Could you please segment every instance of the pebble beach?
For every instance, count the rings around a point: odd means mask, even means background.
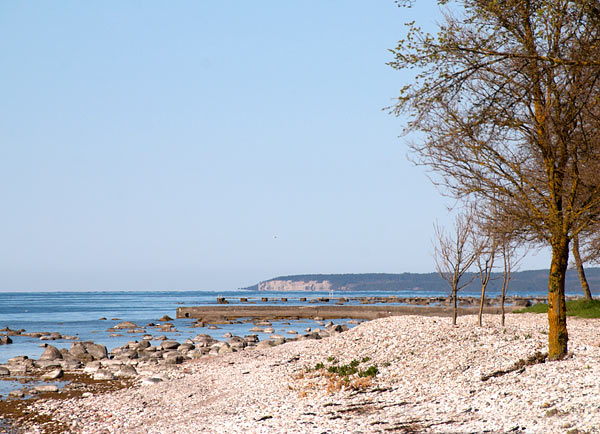
[[[486,316],[483,328],[477,327],[476,316],[462,316],[455,328],[446,317],[396,316],[365,322],[352,329],[325,339],[296,341],[270,348],[260,348],[204,357],[178,365],[157,367],[140,373],[140,379],[127,389],[69,400],[40,400],[32,402],[30,409],[50,416],[70,433],[321,433],[468,433],[491,432],[562,433],[600,433],[600,320],[569,319],[570,356],[564,361],[518,364],[547,349],[547,320],[545,315],[527,314],[509,314],[503,328],[497,316]],[[332,366],[346,366],[358,365],[358,370],[376,366],[375,376],[350,375],[344,378],[327,369]],[[26,432],[43,433],[46,428],[40,425],[26,427]]]

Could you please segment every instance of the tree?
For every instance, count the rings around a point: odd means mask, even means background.
[[[573,237],[572,253],[575,261],[575,265],[585,298],[588,300],[593,300],[590,289],[589,284],[586,277],[580,252],[579,240],[579,236],[578,234]]]
[[[479,273],[479,278],[481,285],[481,290],[480,303],[478,315],[478,325],[482,328],[482,322],[483,310],[485,302],[485,293],[493,272],[497,248],[497,237],[490,233],[482,235],[475,232],[472,234],[473,240],[472,244],[476,246],[478,254],[476,261]]]
[[[597,139],[600,126],[600,13],[597,0],[458,0],[454,3],[461,11],[460,15],[446,11],[437,36],[425,33],[413,23],[409,23],[408,34],[393,51],[395,58],[389,65],[397,69],[418,69],[414,82],[402,89],[394,109],[395,114],[407,113],[410,117],[406,132],[418,131],[423,139],[410,144],[417,163],[429,166],[438,176],[433,180],[448,194],[460,199],[476,200],[478,204],[500,210],[502,217],[518,229],[514,236],[527,245],[547,245],[552,249],[548,289],[549,359],[559,359],[567,355],[568,341],[564,285],[569,256],[569,245],[574,236],[585,231],[600,215],[600,179],[588,169],[600,160],[600,144]]]
[[[452,235],[447,234],[443,228],[438,225],[434,226],[436,242],[434,245],[434,257],[438,274],[449,284],[451,291],[451,303],[453,307],[453,325],[456,325],[457,319],[457,295],[460,290],[471,283],[477,275],[473,275],[468,281],[460,283],[466,272],[470,269],[476,260],[479,254],[472,242],[471,235],[474,229],[474,218],[472,212],[468,211],[466,213],[458,215],[455,221],[454,227],[454,231]]]
[[[501,288],[501,297],[500,301],[501,309],[501,325],[505,326],[505,299],[512,273],[516,268],[521,260],[524,258],[525,254],[518,256],[517,251],[519,245],[512,240],[509,236],[500,237],[499,248],[503,261],[503,278]]]

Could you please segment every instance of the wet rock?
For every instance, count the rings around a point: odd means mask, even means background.
[[[167,315],[164,316],[158,320],[164,322],[170,321],[173,321],[173,318],[172,318]]]
[[[0,336],[0,345],[6,345],[11,344],[13,343],[12,339],[8,336]]]
[[[39,360],[54,360],[63,359],[62,355],[59,350],[55,347],[51,345],[48,345],[42,355],[41,355]]]
[[[25,394],[23,390],[14,390],[10,392],[9,392],[8,396],[10,397],[17,398],[22,398],[26,395]]]
[[[3,366],[0,366],[0,377],[5,376],[9,376],[10,374],[10,370],[7,368]]]
[[[114,329],[136,329],[140,328],[139,326],[134,323],[130,321],[124,321],[112,327]]]

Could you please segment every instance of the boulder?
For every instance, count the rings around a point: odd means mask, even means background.
[[[117,371],[115,375],[118,377],[125,377],[127,378],[136,377],[138,374],[137,370],[132,366],[128,365],[124,365]]]
[[[158,320],[164,322],[170,321],[173,321],[173,318],[169,317],[168,315],[164,315],[163,317]]]
[[[55,385],[49,384],[47,385],[39,385],[34,387],[34,390],[39,393],[47,393],[58,392],[59,388]]]
[[[60,368],[63,361],[62,359],[57,359],[55,360],[39,360],[34,362],[34,366],[38,368],[43,369]]]
[[[111,380],[115,379],[115,377],[113,373],[108,370],[104,369],[99,369],[94,373],[93,378],[95,380]]]
[[[92,356],[94,360],[100,360],[108,357],[108,352],[106,346],[89,342],[83,342],[84,347],[88,354]]]
[[[22,398],[26,395],[25,394],[23,390],[14,390],[10,392],[9,392],[8,396],[11,397],[18,398]]]
[[[183,363],[184,359],[183,355],[177,352],[169,352],[164,354],[164,359],[167,364],[179,364]]]
[[[59,350],[55,347],[51,345],[48,345],[42,355],[41,355],[39,360],[58,360],[63,359],[62,355]]]
[[[45,380],[52,380],[60,378],[64,376],[64,371],[60,368],[47,372],[40,377]]]
[[[166,340],[161,343],[160,347],[165,350],[177,349],[181,344],[179,342],[172,340]]]
[[[10,374],[10,370],[7,368],[3,366],[0,366],[0,377],[7,376],[11,375]]]
[[[4,345],[11,344],[13,343],[12,339],[8,336],[0,336],[0,345]]]
[[[114,329],[136,329],[140,328],[139,326],[134,323],[130,321],[124,321],[112,327]]]

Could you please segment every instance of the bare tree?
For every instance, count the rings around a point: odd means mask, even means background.
[[[479,272],[479,278],[481,285],[481,290],[480,303],[478,315],[478,325],[482,327],[482,319],[485,300],[485,296],[486,290],[492,275],[497,249],[497,237],[490,233],[482,235],[475,232],[472,235],[473,239],[472,244],[477,247],[475,250],[479,253],[476,260]]]
[[[436,224],[434,228],[436,242],[434,244],[434,257],[438,274],[449,284],[451,291],[451,303],[453,307],[453,325],[456,325],[457,317],[457,295],[460,290],[471,283],[477,275],[473,275],[468,281],[462,281],[465,273],[470,269],[476,260],[479,253],[474,248],[471,235],[474,229],[474,218],[472,212],[468,211],[466,213],[458,215],[454,224],[454,230],[452,234],[447,234],[443,228]]]
[[[569,259],[569,244],[575,235],[586,231],[600,217],[600,178],[589,169],[600,161],[600,47],[600,12],[597,0],[554,0],[534,1],[512,0],[456,0],[455,4],[461,8],[461,14],[447,12],[438,35],[425,34],[416,24],[409,24],[408,34],[393,51],[396,59],[389,64],[396,69],[417,69],[417,77],[402,89],[395,108],[396,114],[407,113],[411,116],[406,132],[418,131],[420,139],[410,144],[417,163],[429,166],[440,177],[433,180],[449,194],[459,199],[475,200],[482,205],[500,210],[502,217],[518,229],[514,235],[527,245],[544,245],[552,248],[548,290],[548,351],[550,360],[563,358],[568,352],[568,339],[565,296],[565,277]]]
[[[525,257],[525,253],[518,255],[517,253],[519,246],[514,240],[507,236],[500,237],[499,248],[503,261],[503,278],[501,288],[500,307],[501,305],[501,325],[505,326],[505,301],[509,283],[510,281],[512,272],[516,270],[521,260]]]
[[[581,286],[584,294],[584,298],[588,300],[592,300],[593,298],[590,289],[589,284],[586,277],[583,265],[583,261],[580,253],[579,238],[579,234],[576,234],[573,238],[572,251],[575,262],[575,267],[577,271]]]

